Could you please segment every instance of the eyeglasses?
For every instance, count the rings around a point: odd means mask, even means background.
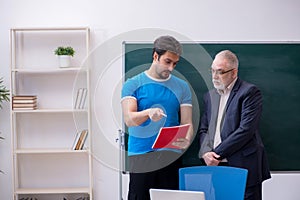
[[[226,71],[219,70],[209,69],[209,71],[211,74],[222,75],[223,75],[235,69],[236,68],[231,68],[233,69],[230,69]]]

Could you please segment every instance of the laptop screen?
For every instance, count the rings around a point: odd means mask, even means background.
[[[191,200],[205,200],[205,196],[204,192],[198,191],[175,190],[157,189],[150,189],[150,196],[151,200]]]

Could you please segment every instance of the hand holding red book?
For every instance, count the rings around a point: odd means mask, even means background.
[[[177,139],[181,138],[185,138],[189,129],[190,125],[191,124],[186,124],[177,126],[169,127],[163,127],[161,128],[153,145],[152,146],[153,149],[166,148],[179,149],[179,147],[172,144],[172,143],[177,141]]]

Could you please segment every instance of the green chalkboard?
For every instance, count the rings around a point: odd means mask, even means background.
[[[300,156],[299,152],[300,146],[300,61],[300,43],[195,43],[187,42],[183,44],[183,54],[175,69],[174,74],[188,81],[193,93],[193,122],[196,130],[197,130],[201,113],[203,107],[202,100],[202,96],[207,90],[212,88],[211,78],[208,72],[214,55],[221,50],[228,49],[236,53],[239,59],[239,77],[244,80],[255,84],[260,88],[263,94],[263,112],[260,127],[260,131],[269,158],[270,166],[272,171],[300,171]],[[148,43],[128,43],[124,42],[124,66],[125,80],[148,68],[152,61],[152,44]],[[199,140],[199,136],[196,135],[194,141],[183,157],[183,162],[184,166],[202,165],[198,158]]]

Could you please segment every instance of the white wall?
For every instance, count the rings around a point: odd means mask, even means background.
[[[119,177],[118,170],[118,145],[115,141],[117,134],[117,130],[121,127],[120,118],[120,110],[118,101],[122,78],[121,59],[121,46],[114,47],[115,43],[124,39],[133,40],[133,36],[140,40],[153,38],[155,34],[144,36],[132,30],[154,28],[172,31],[196,41],[300,41],[300,0],[259,0],[245,1],[233,0],[225,1],[203,0],[194,0],[184,1],[178,0],[168,1],[154,0],[150,1],[142,0],[112,0],[108,1],[94,0],[67,0],[63,1],[57,0],[48,1],[34,0],[0,0],[0,67],[1,71],[0,77],[4,77],[5,82],[9,88],[9,29],[13,27],[42,27],[65,26],[90,26],[94,51],[93,58],[96,64],[94,81],[95,91],[93,98],[95,102],[94,109],[94,121],[100,130],[95,134],[94,153],[95,162],[94,169],[94,185],[95,199],[118,199]],[[10,136],[9,107],[6,103],[0,113],[0,130],[6,139],[0,142],[0,169],[6,171],[4,175],[0,174],[0,199],[12,199]],[[293,185],[300,185],[300,174],[283,174],[273,174],[273,179],[266,181],[264,185],[264,200],[299,199],[300,191]],[[101,91],[103,98],[96,94]]]

